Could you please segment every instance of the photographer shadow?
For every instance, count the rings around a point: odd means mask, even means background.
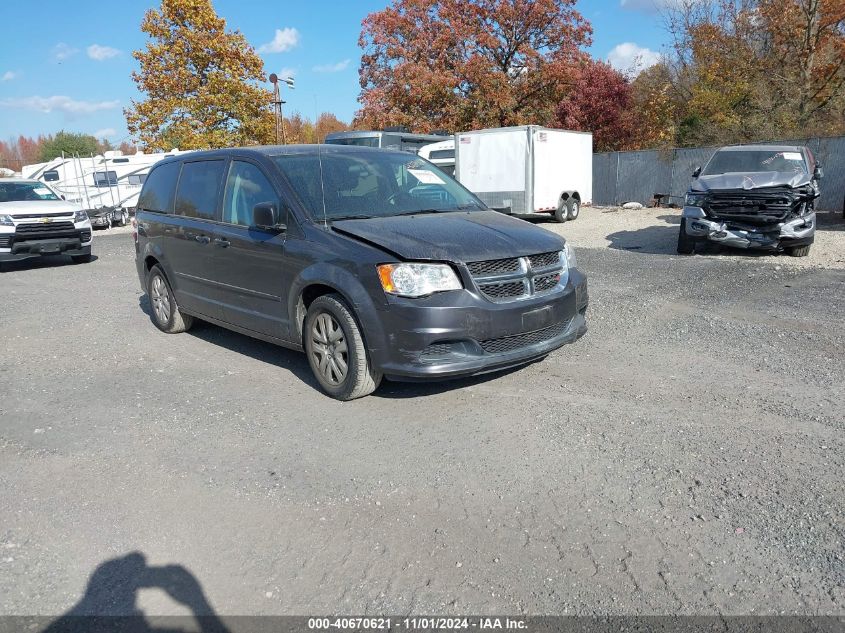
[[[214,611],[207,599],[198,580],[185,568],[179,565],[149,566],[142,553],[134,552],[124,557],[108,560],[97,567],[90,578],[84,595],[74,607],[44,628],[41,633],[175,633],[191,630],[206,633],[231,633]],[[139,589],[158,588],[165,592],[171,599],[187,608],[193,614],[189,616],[157,616],[147,617],[137,604]]]

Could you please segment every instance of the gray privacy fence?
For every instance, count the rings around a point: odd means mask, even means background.
[[[593,155],[593,203],[597,205],[617,205],[631,202],[650,203],[656,194],[669,195],[662,202],[681,206],[694,170],[708,161],[718,147],[688,148],[661,151],[657,150],[599,153]],[[813,153],[824,170],[824,178],[821,183],[822,194],[817,208],[823,210],[842,211],[845,204],[845,137],[833,137],[769,142],[765,144],[807,145]]]

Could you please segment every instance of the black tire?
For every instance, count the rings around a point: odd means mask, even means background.
[[[86,264],[92,262],[94,256],[90,253],[85,254],[77,255],[71,255],[71,258],[74,264]]]
[[[192,316],[181,313],[169,283],[161,268],[156,264],[150,271],[147,277],[147,294],[150,301],[151,317],[155,325],[162,331],[168,333],[179,333],[187,331],[192,327],[194,320]]]
[[[319,297],[312,302],[306,315],[303,331],[304,348],[311,368],[321,388],[328,395],[343,402],[372,394],[381,382],[382,375],[372,369],[368,353],[359,326],[351,311],[338,294],[327,294]]]
[[[119,227],[125,227],[128,223],[127,219],[128,213],[129,212],[123,211],[120,216],[118,223]]]
[[[566,200],[560,199],[558,206],[554,213],[555,220],[560,223],[566,222],[568,218],[568,208]]]
[[[677,252],[680,254],[689,255],[694,254],[695,248],[695,241],[688,236],[686,232],[686,218],[681,218],[677,247]]]
[[[805,245],[801,246],[797,246],[793,247],[787,249],[787,253],[793,257],[804,257],[808,256],[810,251],[811,245]]]
[[[566,200],[567,214],[567,218],[569,221],[573,221],[577,219],[580,213],[581,206],[580,201],[576,198],[572,197]]]

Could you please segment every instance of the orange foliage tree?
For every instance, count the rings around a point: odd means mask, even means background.
[[[370,14],[364,21],[359,43],[364,50],[359,73],[362,91],[359,100],[363,106],[356,116],[356,127],[382,128],[391,125],[404,125],[415,131],[426,132],[438,129],[457,130],[531,123],[548,124],[554,120],[554,110],[572,83],[574,68],[587,57],[583,48],[591,43],[591,26],[574,8],[575,0],[396,0],[386,9]]]

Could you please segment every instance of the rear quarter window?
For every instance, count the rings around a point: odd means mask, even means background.
[[[177,180],[178,180],[180,163],[170,163],[154,167],[147,176],[146,181],[140,195],[137,207],[142,210],[164,213],[170,213],[172,209]]]

